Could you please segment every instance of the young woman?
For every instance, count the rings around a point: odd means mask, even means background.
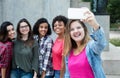
[[[53,63],[53,68],[55,72],[55,78],[60,78],[60,73],[62,65],[61,61],[62,63],[62,57],[63,51],[64,47],[63,49],[64,43],[64,35],[66,27],[67,22],[68,20],[65,16],[59,15],[60,16],[56,16],[53,20],[52,25],[52,27],[54,31],[57,35],[57,39],[56,39],[52,48]]]
[[[12,57],[13,45],[12,40],[14,39],[15,33],[14,28],[12,23],[8,21],[6,21],[2,23],[0,29],[0,78],[10,78],[10,70]]]
[[[33,28],[33,33],[36,35],[35,38],[37,41],[39,45],[39,66],[38,77],[41,78],[53,78],[54,73],[52,65],[52,57],[51,53],[52,55],[52,50],[53,40],[50,38],[51,32],[50,24],[48,22],[46,18],[41,18],[37,20]]]
[[[64,53],[66,65],[67,68],[68,66],[68,70],[65,71],[69,71],[70,77],[71,78],[105,78],[105,74],[104,74],[101,62],[101,58],[100,57],[101,53],[104,48],[106,44],[106,42],[105,35],[101,26],[100,27],[98,23],[95,18],[95,17],[91,11],[87,10],[85,13],[86,19],[78,20],[80,19],[69,20],[66,30],[65,37],[65,43],[66,43],[64,47]],[[88,33],[87,28],[84,23],[84,22],[89,24],[93,29],[93,31],[91,37],[93,39],[90,39],[90,37]]]
[[[32,33],[30,24],[29,23],[26,19],[22,18],[24,19],[22,19],[18,22],[17,29],[17,38],[14,43],[13,59],[12,65],[11,78],[33,78],[33,74],[34,74],[34,78],[36,77],[36,74],[38,70],[38,47],[37,47],[38,45],[34,40]]]

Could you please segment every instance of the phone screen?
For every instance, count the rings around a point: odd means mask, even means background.
[[[84,13],[88,10],[90,10],[88,8],[84,7],[80,8],[68,8],[68,18],[71,19],[85,19],[86,18]]]

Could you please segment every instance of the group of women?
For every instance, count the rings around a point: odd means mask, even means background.
[[[0,78],[105,78],[105,75],[102,67],[100,55],[106,44],[106,41],[103,29],[102,28],[98,23],[95,18],[94,14],[90,11],[89,10],[84,14],[88,17],[82,20],[78,19],[74,19],[68,20],[65,16],[59,15],[54,18],[53,17],[52,26],[53,31],[57,34],[57,37],[54,42],[52,37],[50,36],[52,32],[51,27],[47,19],[45,18],[41,18],[36,21],[33,27],[33,30],[27,19],[24,18],[19,21],[17,25],[16,31],[17,35],[15,39],[15,32],[14,27],[12,23],[8,21],[3,22],[0,27]],[[90,39],[90,37],[86,27],[84,23],[88,23],[93,29],[93,30],[92,34]]]

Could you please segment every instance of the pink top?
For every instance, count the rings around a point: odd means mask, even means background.
[[[60,39],[57,38],[52,48],[52,52],[53,60],[53,69],[56,70],[60,70],[61,68],[62,54],[63,50],[64,40]]]
[[[72,50],[68,59],[68,69],[70,73],[70,78],[94,78],[94,75],[91,67],[88,61],[86,54],[86,52],[85,47],[82,52],[80,54],[76,55],[73,54],[73,52]]]

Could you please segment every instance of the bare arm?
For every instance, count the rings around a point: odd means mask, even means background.
[[[37,74],[34,70],[34,74],[33,78],[37,78]]]
[[[95,16],[89,9],[85,8],[86,9],[87,9],[85,13],[84,14],[86,18],[81,20],[82,21],[87,23],[92,27],[93,27],[94,30],[97,30],[99,27],[99,25],[95,17]]]
[[[5,77],[6,75],[6,68],[1,68],[1,72],[2,78],[7,78]]]
[[[43,70],[41,77],[41,78],[45,78],[45,76],[46,72],[44,71]]]
[[[65,68],[65,59],[63,55],[62,59],[62,63],[60,73],[60,78],[64,78]]]

